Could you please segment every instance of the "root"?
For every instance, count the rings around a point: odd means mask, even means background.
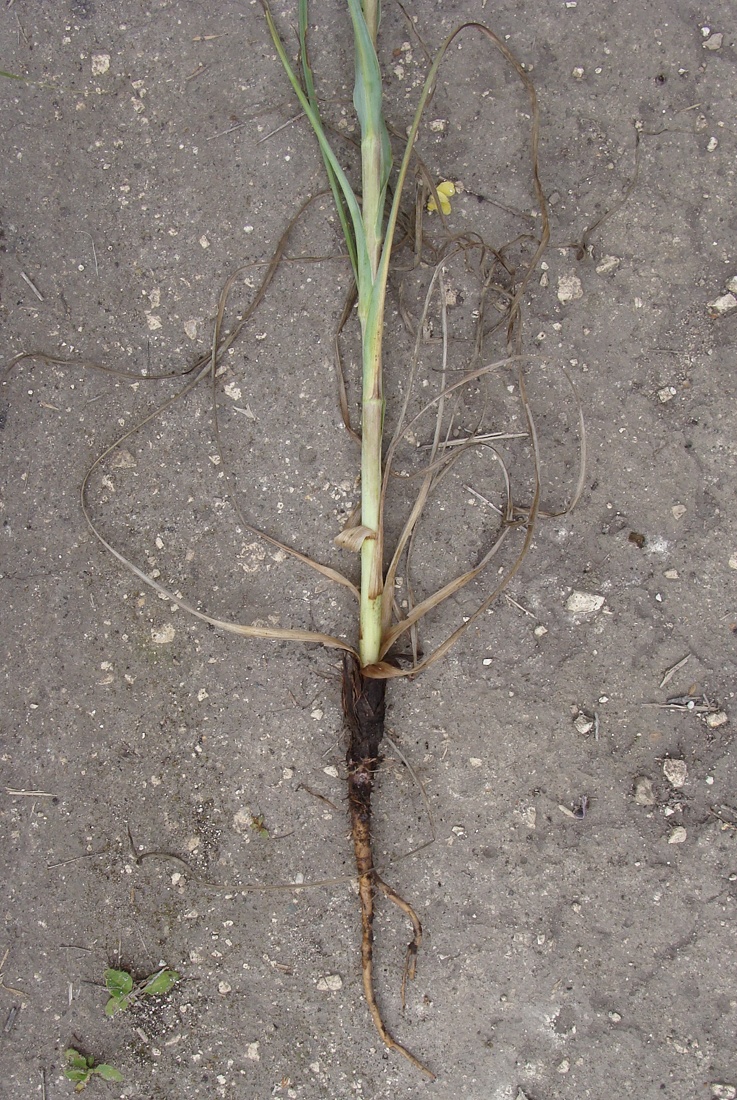
[[[371,796],[375,772],[380,762],[380,745],[384,731],[386,681],[364,677],[354,655],[346,654],[343,671],[343,709],[349,740],[347,755],[348,777],[348,795],[352,835],[358,876],[362,926],[361,955],[362,975],[365,998],[374,1024],[386,1047],[396,1051],[433,1081],[436,1075],[393,1037],[384,1023],[375,995],[373,973],[373,949],[374,895],[376,886],[403,911],[413,925],[414,935],[407,952],[402,983],[402,1004],[404,1008],[406,981],[414,977],[417,951],[420,945],[422,934],[421,924],[412,907],[381,879],[374,868],[371,835]]]

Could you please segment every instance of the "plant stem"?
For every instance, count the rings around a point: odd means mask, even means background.
[[[362,199],[361,212],[364,234],[367,277],[358,280],[358,311],[362,337],[362,412],[361,517],[366,533],[361,549],[361,590],[359,636],[359,652],[362,666],[373,664],[379,659],[381,640],[383,578],[383,543],[381,498],[383,477],[382,448],[384,409],[382,366],[383,308],[377,308],[384,296],[382,281],[378,276],[383,244],[384,216],[391,159],[391,150],[382,110],[382,81],[375,47],[379,20],[379,0],[347,0],[353,24],[356,53],[354,101],[361,126]]]
[[[373,533],[364,539],[361,549],[361,577],[359,654],[363,668],[378,661],[381,649],[383,579],[383,533],[381,528],[382,438],[384,403],[381,391],[381,373],[380,364],[374,374],[372,388],[364,390],[362,413],[362,458],[361,462],[362,496],[362,525]]]

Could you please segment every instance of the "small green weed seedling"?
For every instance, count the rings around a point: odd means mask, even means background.
[[[251,814],[250,829],[263,839],[270,839],[270,833],[268,828],[265,824],[265,819],[263,814],[255,815]]]
[[[85,1056],[74,1048],[69,1048],[63,1053],[67,1064],[64,1070],[64,1076],[75,1084],[75,1091],[80,1092],[86,1088],[91,1078],[96,1075],[107,1081],[119,1082],[123,1080],[122,1074],[115,1067],[104,1063],[96,1064],[94,1056]]]
[[[180,978],[180,973],[165,967],[136,983],[128,971],[109,968],[105,972],[105,984],[110,996],[105,1008],[105,1015],[112,1017],[118,1012],[129,1008],[143,995],[165,995]]]

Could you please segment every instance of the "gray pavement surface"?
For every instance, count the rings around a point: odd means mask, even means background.
[[[119,1068],[122,1084],[91,1080],[89,1096],[329,1100],[434,1096],[441,1100],[693,1100],[737,1096],[735,945],[737,872],[734,724],[737,551],[735,464],[736,218],[737,23],[731,3],[418,2],[405,11],[431,51],[463,19],[487,21],[529,69],[541,103],[540,171],[551,214],[551,246],[525,297],[525,352],[570,370],[587,419],[588,463],[583,498],[574,513],[544,522],[510,591],[425,675],[389,686],[391,736],[375,800],[376,857],[384,864],[427,841],[431,826],[413,772],[426,789],[437,841],[385,872],[420,913],[427,935],[402,1015],[399,986],[407,932],[400,913],[382,904],[376,924],[378,993],[390,1028],[439,1075],[434,1085],[380,1045],[361,993],[358,908],[345,810],[338,662],[334,652],[219,633],[163,600],[106,552],[84,523],[78,490],[92,461],[179,385],[83,369],[81,359],[136,373],[181,373],[208,350],[220,287],[237,266],[267,262],[292,215],[323,186],[320,156],[287,86],[256,2],[10,0],[0,14],[0,68],[30,82],[2,79],[2,361],[35,349],[78,365],[24,361],[0,386],[2,501],[1,909],[0,1092],[15,1100],[72,1095],[62,1058],[69,1045]],[[247,531],[232,508],[233,494],[256,524],[339,568],[353,565],[330,541],[356,501],[357,454],[338,413],[331,347],[348,280],[344,262],[287,262],[229,357],[219,393],[224,463],[218,454],[205,384],[119,447],[92,476],[89,506],[107,539],[168,588],[219,618],[356,635],[351,600]],[[526,151],[530,107],[514,76],[478,37],[450,51],[419,145],[431,173],[464,183],[448,222],[451,233],[478,231],[494,245],[538,230]],[[490,518],[462,475],[434,505],[414,579],[420,592],[450,576]],[[576,476],[575,408],[560,372],[530,364],[530,387],[546,456],[545,506],[564,503]],[[337,133],[352,137],[350,34],[342,4],[312,6],[314,69]],[[387,116],[400,133],[409,124],[427,62],[401,8],[386,2],[381,32]],[[165,963],[183,975],[171,992],[106,1019],[103,971],[113,965],[144,978]],[[320,198],[288,244],[290,257],[335,256],[341,248],[328,199]],[[407,348],[396,278],[388,310],[387,367],[389,399],[399,395]],[[437,644],[484,595],[480,581],[431,618],[426,635]],[[460,347],[470,274],[462,262],[447,271],[448,321]],[[246,304],[264,267],[253,266],[234,290],[232,316]],[[492,395],[500,410],[515,415],[512,375]],[[284,33],[296,24],[296,4],[274,8]],[[521,455],[517,485],[529,491],[529,459]],[[282,887],[272,892],[244,892],[247,882]]]

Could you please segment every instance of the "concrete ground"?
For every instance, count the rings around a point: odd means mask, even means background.
[[[618,1],[385,4],[381,35],[387,117],[400,133],[410,122],[430,51],[463,19],[487,21],[524,63],[536,84],[541,110],[540,177],[550,204],[551,247],[526,293],[524,342],[543,455],[545,507],[565,503],[577,473],[576,407],[557,367],[568,367],[588,423],[588,461],[583,496],[575,512],[542,522],[510,593],[470,627],[450,654],[416,679],[389,685],[389,743],[374,804],[377,858],[385,865],[431,837],[420,780],[433,815],[436,842],[385,871],[421,916],[427,935],[402,1015],[399,986],[407,931],[399,912],[379,906],[376,985],[389,1026],[439,1077],[434,1085],[379,1043],[361,993],[358,911],[345,813],[338,657],[331,650],[227,635],[171,606],[105,551],[84,522],[78,490],[93,459],[182,384],[140,380],[143,373],[179,374],[207,353],[221,285],[238,266],[267,262],[292,215],[324,185],[319,153],[282,74],[258,3],[182,0],[10,0],[0,14],[0,60],[2,104],[2,360],[37,350],[75,365],[26,360],[5,377],[0,392],[3,533],[0,590],[3,623],[0,1090],[16,1099],[72,1095],[62,1071],[68,1046],[118,1068],[122,1083],[91,1079],[90,1094],[158,1100],[165,1097],[549,1100],[735,1097],[737,822],[734,725],[737,546],[735,459],[736,215],[737,30],[733,5]],[[323,196],[296,229],[263,305],[232,350],[220,387],[221,455],[204,384],[119,446],[91,477],[89,506],[106,539],[166,587],[220,619],[324,631],[356,641],[352,599],[247,531],[232,502],[279,538],[343,570],[353,563],[330,542],[356,501],[357,454],[337,411],[331,344],[349,278],[338,254],[336,223]],[[471,32],[452,47],[418,145],[432,175],[464,183],[447,222],[450,233],[480,232],[494,246],[539,232],[527,158],[530,106],[514,74]],[[421,594],[465,566],[495,520],[467,470],[435,499],[413,579]],[[337,134],[353,136],[350,34],[342,4],[312,5],[314,70]],[[182,974],[172,991],[106,1018],[103,973],[111,965],[142,979],[165,964]],[[388,418],[400,391],[408,341],[401,314],[418,315],[408,269],[392,278],[387,331]],[[445,273],[451,350],[463,352],[471,276],[462,258]],[[480,578],[431,617],[424,641],[439,643],[489,590]],[[504,376],[491,405],[498,430],[521,423],[514,375]],[[505,450],[520,499],[530,496],[529,454]],[[232,316],[245,306],[265,268],[253,265],[234,289]],[[294,53],[295,3],[273,9]],[[430,382],[437,339],[422,350]],[[347,164],[356,163],[351,144],[336,136]],[[82,359],[132,374],[85,370]]]

